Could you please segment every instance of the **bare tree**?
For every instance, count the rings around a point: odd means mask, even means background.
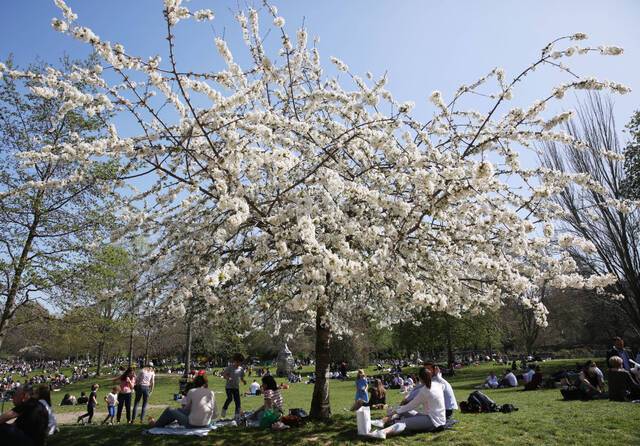
[[[624,188],[625,176],[622,150],[618,137],[611,99],[597,94],[589,94],[584,101],[579,102],[576,118],[566,123],[566,129],[570,135],[584,142],[584,146],[576,144],[545,143],[541,161],[547,167],[571,173],[586,174],[602,188],[598,191],[580,188],[574,185],[567,186],[556,201],[565,211],[562,217],[565,231],[582,237],[594,244],[595,252],[589,255],[577,250],[573,251],[574,258],[586,271],[614,274],[618,282],[606,290],[619,296],[617,306],[628,318],[635,331],[640,333],[640,258],[638,254],[640,230],[638,224],[640,213],[624,200]]]

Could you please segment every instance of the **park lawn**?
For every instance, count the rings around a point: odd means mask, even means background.
[[[640,445],[640,405],[605,401],[563,401],[558,390],[542,390],[534,392],[523,392],[518,389],[486,390],[486,393],[499,404],[512,403],[521,410],[510,414],[462,414],[456,411],[455,418],[460,421],[453,430],[432,434],[409,435],[388,439],[386,443],[396,445],[417,445],[426,441],[459,445],[598,445],[610,444],[612,440],[619,444]],[[152,445],[171,446],[175,445],[272,444],[300,445],[323,444],[349,444],[373,442],[357,438],[355,415],[345,410],[353,403],[354,381],[330,381],[333,416],[332,424],[310,423],[303,427],[281,432],[253,429],[226,428],[213,431],[205,438],[173,437],[159,437],[142,435],[143,426],[79,426],[63,425],[60,432],[48,441],[51,446],[92,445]],[[450,379],[459,402],[464,399],[492,368],[499,372],[499,367],[485,364],[465,368]],[[158,378],[158,386],[149,403],[155,406],[149,412],[156,417],[165,405],[176,405],[171,399],[177,388],[178,376],[163,375]],[[313,385],[296,384],[284,392],[286,408],[301,407],[308,410]],[[220,405],[224,399],[224,384],[222,378],[210,377],[210,384]],[[88,388],[89,382],[70,385],[55,394],[54,403],[59,402],[65,392],[79,393],[80,388]],[[575,360],[544,362],[543,371],[547,372],[574,365]],[[243,409],[252,409],[261,405],[261,398],[242,397]],[[55,406],[55,410],[64,418],[64,413],[77,412],[83,408]],[[397,403],[402,398],[398,391],[390,390],[389,403]],[[95,420],[100,420],[104,415],[104,404],[100,404]],[[372,418],[382,417],[382,411],[372,411]],[[103,385],[99,393],[101,401],[106,389]],[[98,383],[109,384],[109,379],[100,379]]]

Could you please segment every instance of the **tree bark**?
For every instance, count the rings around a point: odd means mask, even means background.
[[[185,373],[187,377],[190,374],[191,370],[191,355],[192,333],[192,324],[190,319],[187,324],[187,337],[186,341],[185,364]]]
[[[100,341],[98,345],[97,365],[96,376],[100,376],[101,372],[101,366],[103,358],[104,350],[104,341]]]
[[[331,418],[331,413],[327,375],[330,363],[330,327],[323,320],[326,314],[326,309],[320,305],[316,312],[316,336],[315,355],[316,359],[315,368],[315,372],[316,380],[314,386],[310,412],[310,418],[318,420],[327,420]]]
[[[134,334],[134,330],[133,325],[130,330],[129,342],[128,355],[128,364],[130,368],[133,364],[133,354]]]
[[[147,329],[145,337],[145,342],[144,361],[144,365],[146,366],[149,362],[149,353],[150,333],[150,329]]]
[[[447,349],[448,367],[453,369],[454,359],[455,359],[453,354],[452,341],[451,325],[450,320],[448,315],[445,315],[446,325],[446,335]]]

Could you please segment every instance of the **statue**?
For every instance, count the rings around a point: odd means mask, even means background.
[[[294,370],[295,365],[293,356],[291,352],[288,347],[286,340],[283,347],[278,354],[277,359],[277,368],[276,375],[279,377],[288,377],[290,373]]]

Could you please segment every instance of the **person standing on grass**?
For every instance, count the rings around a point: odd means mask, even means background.
[[[365,373],[363,369],[358,369],[355,384],[356,390],[354,407],[353,405],[352,410],[356,410],[363,405],[367,404],[369,400],[368,391],[368,381]]]
[[[244,370],[241,364],[244,359],[242,355],[238,353],[233,355],[231,365],[225,368],[223,373],[223,377],[226,381],[225,389],[226,395],[226,399],[222,409],[221,415],[222,419],[226,416],[226,412],[232,400],[235,402],[235,417],[239,416],[241,410],[240,391],[239,389],[240,381],[246,385],[246,382],[244,378]]]
[[[87,405],[87,413],[84,414],[78,417],[77,422],[84,424],[84,418],[88,418],[88,424],[91,424],[94,413],[95,408],[97,405],[97,391],[99,388],[99,384],[93,384],[91,388],[91,392],[88,398]]]
[[[113,424],[113,420],[115,416],[117,400],[118,394],[120,390],[120,386],[114,386],[109,394],[105,397],[105,401],[107,405],[108,412],[107,417],[103,420],[102,424],[110,423],[108,424]]]
[[[137,377],[137,380],[135,388],[135,400],[133,410],[132,421],[135,421],[138,405],[142,398],[142,406],[140,414],[140,419],[143,423],[149,397],[153,391],[155,383],[155,374],[152,361],[141,369]]]
[[[120,391],[118,394],[117,423],[120,423],[123,408],[126,408],[126,418],[128,423],[132,423],[131,416],[131,395],[136,382],[135,374],[132,367],[128,367],[122,375],[118,379],[120,383]]]

